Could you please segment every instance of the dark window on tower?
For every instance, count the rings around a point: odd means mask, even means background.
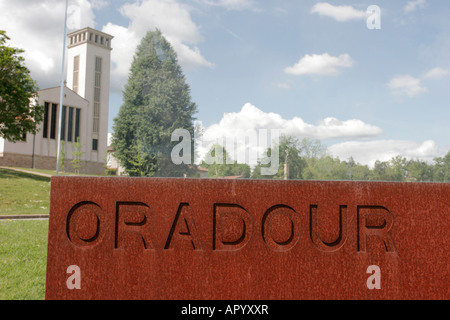
[[[50,131],[50,138],[52,139],[56,139],[56,124],[57,106],[59,105],[55,104],[52,104],[51,124]]]
[[[44,115],[43,132],[43,138],[48,138],[48,127],[49,109],[49,103],[45,102],[44,111]]]

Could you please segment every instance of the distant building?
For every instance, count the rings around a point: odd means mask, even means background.
[[[200,166],[196,167],[196,170],[199,176],[199,178],[208,178],[208,169],[206,168],[204,168]]]
[[[68,34],[67,84],[64,89],[61,130],[61,139],[63,143],[65,154],[65,170],[70,171],[75,148],[74,143],[79,139],[81,145],[82,159],[81,173],[104,173],[107,159],[107,147],[111,54],[111,43],[114,36],[89,28],[85,28]],[[12,143],[0,138],[0,165],[48,169],[56,169],[57,143],[59,129],[59,115],[60,87],[38,90],[37,103],[45,108],[44,121],[38,125],[39,130],[36,135],[28,134],[22,142]]]
[[[119,160],[115,157],[114,152],[114,148],[112,144],[112,135],[110,132],[108,135],[107,160],[107,168],[109,172],[110,175],[114,175],[113,174],[118,176],[127,175],[125,168],[120,164]]]

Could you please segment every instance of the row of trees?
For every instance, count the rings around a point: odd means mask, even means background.
[[[331,180],[385,181],[422,182],[450,182],[450,151],[446,156],[434,159],[433,163],[428,163],[422,160],[409,160],[400,156],[395,157],[388,161],[376,161],[373,168],[355,162],[352,158],[344,160],[329,155],[325,146],[318,140],[305,139],[301,140],[287,136],[282,136],[279,145],[274,147],[279,148],[279,164],[277,173],[269,176],[261,174],[261,168],[269,167],[267,159],[261,160],[251,171],[249,166],[230,161],[225,149],[223,152],[225,160],[220,163],[213,162],[210,166],[204,161],[201,165],[209,169],[208,176],[212,177],[233,176],[238,175],[243,178],[264,179]],[[206,157],[213,156],[218,146],[214,146]],[[265,157],[270,157],[271,149],[267,149]],[[230,164],[224,163],[227,158]]]

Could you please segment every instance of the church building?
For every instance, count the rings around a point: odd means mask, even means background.
[[[111,53],[113,36],[90,28],[85,28],[68,34],[67,69],[66,84],[64,88],[63,107],[59,108],[61,87],[57,87],[39,90],[38,94],[37,103],[45,108],[44,120],[38,127],[37,135],[27,134],[22,141],[14,143],[0,138],[0,166],[12,166],[55,170],[57,158],[57,141],[60,131],[61,147],[64,152],[64,171],[73,171],[71,163],[75,156],[74,152],[81,152],[80,158],[81,162],[80,173],[99,174],[104,173],[107,159],[108,125]],[[59,128],[59,112],[61,112],[61,128]]]

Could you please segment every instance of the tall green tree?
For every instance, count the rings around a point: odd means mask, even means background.
[[[258,162],[253,171],[252,178],[259,179],[303,179],[303,171],[306,165],[305,154],[311,150],[306,150],[306,145],[310,142],[306,139],[300,141],[295,137],[286,135],[282,135],[279,140],[274,146],[274,148],[278,148],[279,152],[279,164],[278,171],[276,174],[269,176],[263,176],[261,173],[261,168],[268,167],[272,164],[267,164],[273,150],[269,147],[266,151],[266,158]]]
[[[450,182],[450,151],[443,157],[441,157],[434,159],[435,164],[433,170],[434,181],[439,182]]]
[[[159,30],[148,32],[137,48],[131,68],[128,83],[125,88],[123,98],[124,102],[114,123],[114,131],[113,142],[116,157],[131,176],[171,176],[180,177],[189,171],[190,166],[186,164],[176,165],[171,161],[171,150],[180,142],[171,142],[171,135],[177,129],[187,129],[191,134],[191,146],[193,151],[194,131],[194,116],[197,108],[195,103],[191,101],[190,88],[186,81],[181,68],[178,63],[176,54],[172,47]]]
[[[20,49],[11,47],[7,45],[7,41],[10,40],[5,31],[0,30],[0,136],[11,142],[20,141],[26,133],[36,134],[37,126],[42,120],[44,111],[43,107],[32,103],[32,99],[37,97],[38,85],[30,76],[30,72],[25,65],[24,59],[22,55],[24,51]]]
[[[408,174],[406,167],[407,162],[406,158],[400,156],[396,156],[389,161],[376,161],[372,170],[372,174],[370,180],[375,181],[395,181],[399,182],[406,181]]]
[[[305,178],[313,180],[350,180],[348,165],[346,162],[341,162],[339,158],[334,158],[330,156],[325,156],[308,162],[308,166],[305,170]]]
[[[82,163],[81,158],[84,152],[81,151],[82,146],[80,142],[80,138],[78,136],[76,142],[73,143],[73,145],[75,149],[72,153],[73,159],[71,162],[76,174],[79,174],[80,172],[80,168],[82,167]]]
[[[204,160],[202,161],[201,166],[208,169],[208,177],[215,178],[219,177],[230,176],[232,171],[230,165],[232,161],[226,149],[222,146],[218,144],[214,144],[205,156]]]
[[[249,178],[251,173],[251,167],[247,164],[241,164],[231,158],[226,149],[226,148],[218,144],[213,145],[205,156],[205,159],[202,161],[201,166],[208,169],[208,177],[213,178],[217,178],[231,176],[238,176],[244,178]]]
[[[344,165],[348,168],[348,180],[365,181],[369,180],[371,176],[371,171],[368,165],[362,165],[354,161],[353,157],[347,160],[349,161],[344,161]]]
[[[408,161],[406,166],[407,174],[407,181],[418,182],[429,182],[433,181],[433,165],[427,163],[427,162],[420,160],[416,159],[418,160],[410,160]]]

